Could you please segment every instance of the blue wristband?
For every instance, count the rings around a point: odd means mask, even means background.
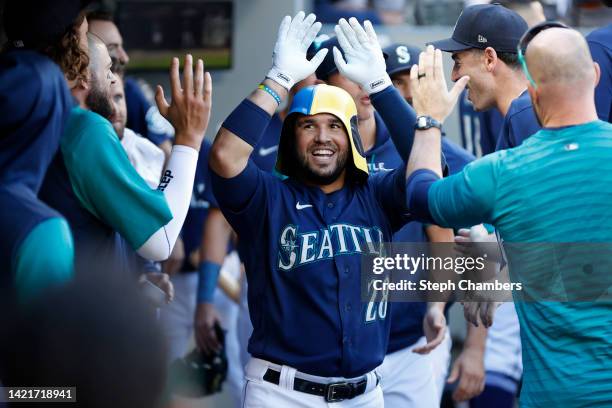
[[[217,282],[221,267],[222,266],[209,261],[205,261],[200,264],[198,273],[199,277],[197,295],[197,303],[212,303],[215,289],[217,285]]]
[[[274,90],[267,86],[263,84],[260,84],[257,88],[264,91],[273,97],[277,103],[279,106],[281,102],[281,98],[280,97]]]
[[[244,99],[225,120],[222,126],[226,129],[230,131],[250,145],[254,147],[258,144],[271,119],[271,115],[250,100]]]

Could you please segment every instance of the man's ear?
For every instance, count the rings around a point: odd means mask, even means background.
[[[485,67],[488,72],[493,72],[497,65],[499,60],[497,53],[492,47],[488,47],[483,51],[484,61]]]
[[[594,85],[595,87],[598,85],[601,78],[601,70],[599,64],[596,62],[594,62],[595,77],[595,81]]]
[[[88,80],[82,79],[77,79],[72,81],[68,81],[71,92],[73,96],[78,102],[81,107],[85,108],[86,106],[85,101],[89,92],[91,88],[91,82],[87,79]]]

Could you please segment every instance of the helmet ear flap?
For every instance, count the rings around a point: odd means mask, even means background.
[[[351,131],[351,135],[353,142],[353,144],[360,155],[365,157],[365,154],[361,139],[360,132],[359,134],[358,121],[357,116],[352,116],[350,120]]]

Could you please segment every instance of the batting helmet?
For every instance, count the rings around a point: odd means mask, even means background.
[[[295,122],[299,114],[306,115],[314,115],[322,113],[332,114],[342,121],[348,136],[351,146],[351,153],[352,157],[350,170],[357,181],[366,181],[368,174],[368,169],[357,125],[357,111],[352,96],[342,89],[334,86],[320,84],[303,88],[295,95],[288,114],[283,123],[276,165],[276,171],[291,178],[296,176],[295,160],[292,160],[295,143]]]
[[[210,354],[205,354],[199,350],[195,349],[184,357],[174,361],[170,367],[170,373],[171,389],[173,393],[181,396],[193,398],[199,398],[222,391],[222,385],[227,376],[228,364],[225,348],[222,346],[220,351]],[[224,333],[220,326],[216,323],[215,328],[216,335],[222,345],[224,343]]]

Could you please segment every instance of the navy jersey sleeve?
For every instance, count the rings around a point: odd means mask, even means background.
[[[392,227],[393,231],[397,231],[409,220],[406,202],[406,168],[400,167],[390,172],[379,172],[369,177],[368,181],[375,195],[378,202],[389,220]]]
[[[612,24],[608,27],[603,29],[608,31],[609,33],[607,46],[599,41],[599,35],[592,39],[589,35],[588,42],[593,60],[599,64],[600,68],[600,79],[595,91],[595,102],[598,116],[601,120],[610,122],[612,119],[612,49],[610,48],[612,45]]]
[[[273,188],[275,183],[281,182],[272,175],[259,169],[250,159],[243,172],[232,178],[224,178],[216,174],[211,168],[210,172],[213,190],[218,205],[227,220],[238,235],[255,237],[263,231],[266,210],[269,201],[268,196],[269,190]]]

